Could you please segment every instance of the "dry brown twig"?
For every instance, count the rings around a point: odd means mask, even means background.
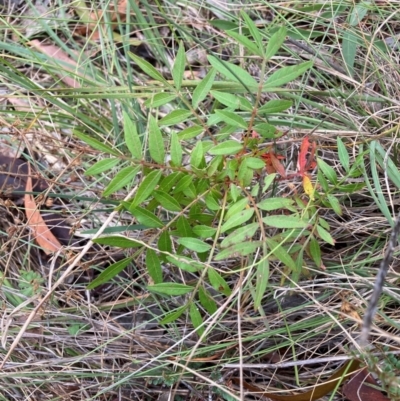
[[[381,262],[377,275],[371,298],[364,316],[362,332],[358,343],[364,348],[368,343],[368,339],[371,328],[373,318],[376,312],[380,295],[381,295],[384,283],[393,257],[394,250],[397,244],[400,231],[400,213],[396,220],[390,237],[384,257]]]

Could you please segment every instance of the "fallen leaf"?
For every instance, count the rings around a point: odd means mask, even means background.
[[[77,63],[72,59],[63,51],[58,47],[54,45],[46,45],[36,39],[27,43],[49,57],[49,64],[51,61],[56,69],[58,75],[64,83],[73,88],[80,88],[81,84],[74,78],[67,74],[64,74],[64,71],[69,71],[77,76],[84,77],[85,75],[79,71]],[[58,60],[62,63],[57,63]]]
[[[360,324],[362,321],[362,320],[355,308],[352,304],[347,301],[343,299],[342,302],[341,307],[340,309],[343,314],[348,316],[353,319],[359,322]]]
[[[263,158],[266,165],[266,171],[270,174],[274,173],[278,173],[282,178],[286,178],[286,172],[285,168],[279,160],[285,158],[282,156],[277,155],[272,151],[269,152],[260,156]]]
[[[59,214],[51,213],[42,213],[42,217],[46,224],[53,234],[61,244],[66,246],[75,244],[75,242],[79,240],[74,237],[71,231],[71,226],[65,221],[67,219],[61,218]]]
[[[7,99],[12,105],[16,111],[26,112],[30,112],[33,110],[33,106],[25,99],[24,99],[17,97],[8,97]]]
[[[122,22],[126,20],[127,0],[120,0],[117,5],[117,10],[111,2],[110,9],[106,11],[95,11],[88,14],[85,6],[84,8],[76,7],[75,9],[78,15],[84,20],[88,19],[94,22],[90,22],[79,26],[74,29],[74,34],[81,35],[86,35],[90,34],[91,40],[98,40],[100,37],[99,24],[103,22],[103,25],[105,25],[104,17],[104,13],[108,13],[108,20],[115,23],[111,24],[112,30],[116,29],[119,25],[117,21],[119,18]]]
[[[253,392],[256,392],[258,396],[262,395],[264,397],[277,401],[315,401],[334,390],[338,383],[342,378],[345,373],[349,374],[357,370],[360,362],[354,359],[353,361],[349,361],[344,364],[338,369],[324,382],[316,385],[309,391],[303,393],[290,395],[280,395],[276,393],[265,392],[260,388],[249,383],[243,381],[243,387]],[[238,384],[240,383],[240,379],[232,378],[233,381]],[[380,401],[379,399],[374,401]]]
[[[25,211],[27,218],[27,223],[32,230],[35,239],[39,246],[41,246],[43,250],[46,254],[50,254],[59,251],[62,247],[60,243],[47,226],[42,217],[34,198],[32,194],[26,193],[24,197]],[[26,192],[32,192],[32,179],[30,175],[30,167],[28,164],[28,172],[29,174],[26,181]]]
[[[374,387],[378,385],[376,381],[368,371],[367,368],[365,368],[353,375],[349,381],[343,388],[343,392],[347,398],[351,401],[389,401],[391,400],[387,397],[380,391]]]

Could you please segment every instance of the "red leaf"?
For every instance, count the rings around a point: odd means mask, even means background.
[[[300,151],[298,157],[298,172],[302,175],[304,174],[306,170],[307,160],[307,156],[309,149],[310,144],[309,141],[308,137],[306,135],[303,140],[301,144]]]
[[[316,162],[314,156],[316,149],[316,143],[313,141],[311,144],[307,135],[303,140],[301,144],[297,165],[298,172],[302,177],[308,171],[313,170],[316,166]]]
[[[317,163],[314,157],[316,149],[316,143],[314,140],[311,145],[311,151],[310,156],[308,162],[307,170],[313,170],[317,165]]]
[[[277,173],[281,175],[282,178],[286,178],[286,172],[285,168],[278,159],[284,159],[284,157],[283,156],[275,155],[271,150],[270,152],[262,155],[262,157],[264,160],[266,165],[266,169],[269,174],[273,173]]]
[[[366,383],[377,385],[377,383],[373,377],[368,372],[366,367],[353,376],[343,387],[343,391],[346,397],[351,401],[389,401],[391,400],[384,395],[383,396],[382,392],[371,386]]]
[[[270,152],[271,162],[276,172],[280,174],[282,178],[286,178],[286,172],[285,167],[281,164],[279,160],[275,155],[274,153]]]

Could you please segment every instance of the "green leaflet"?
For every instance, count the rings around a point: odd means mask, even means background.
[[[198,294],[201,305],[205,308],[210,315],[214,314],[217,310],[218,309],[216,304],[212,297],[206,289],[201,286],[200,285]]]
[[[149,228],[160,228],[164,227],[164,225],[160,219],[151,212],[146,209],[139,207],[140,206],[132,207],[130,205],[129,209],[130,213],[136,218],[139,223]]]
[[[182,257],[184,256],[179,256],[179,259],[171,256],[167,256],[167,260],[171,263],[175,265],[179,268],[185,271],[191,272],[195,272],[200,271],[204,268],[202,264],[197,262],[190,258]]]
[[[185,237],[187,238],[178,238],[177,242],[185,247],[190,250],[201,253],[208,251],[211,249],[211,245],[210,245],[199,239],[190,237]]]
[[[320,238],[331,245],[335,245],[335,241],[327,230],[319,225],[317,225],[317,232]]]
[[[292,199],[288,198],[267,198],[257,204],[257,207],[262,210],[267,211],[271,211],[280,209],[285,208],[289,208],[293,205],[294,201]]]
[[[268,259],[264,259],[258,263],[257,269],[256,284],[256,289],[254,299],[254,309],[257,310],[261,305],[264,294],[268,286],[269,278],[269,263]]]
[[[269,238],[266,238],[266,242],[271,251],[275,257],[281,261],[285,266],[289,267],[292,271],[296,271],[297,270],[297,266],[295,262],[282,245],[276,242]]]
[[[180,307],[174,311],[166,315],[159,323],[161,325],[163,325],[174,322],[176,320],[185,312],[188,307],[188,305],[183,305],[185,306]]]
[[[105,189],[102,196],[106,197],[112,194],[122,188],[131,183],[142,167],[138,166],[136,167],[128,166],[119,171],[109,184]]]
[[[154,250],[150,249],[147,249],[146,254],[146,267],[150,276],[154,282],[155,284],[162,283],[163,280],[161,264],[157,254]]]
[[[299,217],[291,215],[271,215],[273,216],[268,216],[264,218],[263,217],[263,222],[267,225],[277,228],[286,228],[290,229],[299,228],[307,228],[309,224],[309,223],[303,220]]]
[[[317,160],[318,168],[321,169],[321,170],[330,183],[334,185],[337,184],[338,181],[336,173],[334,169],[323,160],[321,158],[317,158]]]
[[[206,98],[210,91],[212,87],[216,74],[216,70],[214,69],[210,69],[206,76],[202,79],[193,92],[192,99],[192,106],[196,109],[201,101],[202,101]]]
[[[153,170],[146,176],[140,185],[137,191],[133,201],[131,207],[134,208],[139,205],[149,197],[158,184],[163,173],[159,170]]]
[[[222,104],[232,109],[240,109],[248,111],[252,111],[252,105],[246,98],[228,93],[216,91],[210,91],[211,95]]]
[[[210,55],[207,57],[210,63],[216,70],[227,78],[231,80],[239,83],[247,87],[247,89],[253,89],[257,90],[258,84],[257,82],[247,71],[236,65],[219,59]]]
[[[213,237],[217,230],[215,228],[204,225],[198,225],[193,227],[193,233],[198,236],[202,238],[208,238]]]
[[[285,27],[281,27],[278,31],[273,34],[268,42],[265,53],[265,58],[268,60],[276,54],[282,45],[284,41],[286,38],[286,29]]]
[[[222,142],[208,150],[208,153],[212,155],[232,155],[237,153],[243,149],[243,144],[233,140],[229,140]]]
[[[185,49],[182,41],[179,42],[179,47],[172,70],[172,75],[177,92],[181,89],[182,81],[184,76],[186,60],[185,53]]]
[[[144,246],[141,243],[127,237],[116,235],[117,236],[101,237],[93,240],[94,243],[102,244],[103,245],[108,245],[123,248],[132,248]]]
[[[88,290],[95,289],[93,288],[99,287],[98,286],[108,282],[119,273],[127,266],[131,263],[132,259],[131,257],[128,257],[113,264],[109,266],[103,271],[101,272],[99,276],[94,279],[86,288]]]
[[[121,160],[117,158],[106,158],[108,159],[104,159],[97,162],[88,169],[85,171],[84,175],[87,176],[97,175],[105,171],[109,170],[121,162]]]
[[[173,197],[167,193],[162,191],[156,190],[155,189],[152,193],[154,197],[166,211],[167,210],[175,212],[180,212],[182,209],[178,201]]]
[[[204,326],[202,326],[203,322],[203,320],[201,315],[196,304],[192,302],[190,305],[189,311],[189,315],[192,323],[195,329],[197,334],[200,336],[202,336],[205,330]]]
[[[241,13],[242,18],[244,19],[252,37],[256,45],[259,52],[258,54],[262,57],[263,57],[263,51],[265,47],[263,43],[260,31],[253,20],[247,13],[242,10]]]
[[[171,161],[173,166],[177,167],[181,166],[183,153],[181,145],[178,137],[176,133],[172,132],[171,136],[170,147]]]
[[[312,67],[313,63],[312,61],[308,61],[294,66],[283,67],[272,74],[266,81],[263,87],[266,88],[278,87],[292,81]]]
[[[149,125],[149,135],[148,142],[149,152],[152,159],[159,164],[163,164],[165,160],[164,140],[161,131],[158,126],[157,122],[153,116],[150,116]]]
[[[119,157],[123,156],[122,153],[114,149],[102,142],[89,136],[79,132],[80,131],[74,130],[74,135],[95,149],[99,150],[102,152],[113,155]]]
[[[194,287],[181,284],[177,283],[160,283],[154,285],[148,286],[146,287],[148,291],[164,295],[176,296],[180,295],[184,295],[188,293],[193,291]]]
[[[350,166],[350,159],[349,154],[345,145],[339,135],[337,138],[338,155],[342,166],[346,173],[349,172]]]
[[[247,242],[253,237],[255,233],[259,228],[259,224],[257,223],[252,223],[242,227],[241,227],[237,229],[228,235],[221,243],[221,247],[225,248],[238,244],[242,243]]]
[[[203,145],[202,141],[198,140],[191,153],[190,158],[190,165],[195,168],[200,168],[201,165],[204,159],[204,154]]]
[[[264,244],[260,241],[251,241],[245,242],[235,244],[221,251],[213,258],[217,261],[223,260],[227,258],[232,257],[245,256],[253,253]]]
[[[216,115],[220,117],[222,121],[223,121],[229,125],[231,125],[235,127],[239,127],[245,129],[247,129],[247,124],[245,120],[237,114],[226,110],[215,110]]]
[[[221,229],[221,233],[223,233],[229,230],[230,229],[242,224],[249,220],[253,216],[254,212],[254,208],[249,208],[237,213],[233,215],[222,225]]]
[[[149,108],[157,108],[165,104],[170,103],[178,97],[174,94],[171,94],[166,92],[162,92],[156,94],[144,102],[144,106],[148,107]]]
[[[132,59],[142,70],[144,72],[152,78],[167,85],[169,85],[167,81],[157,69],[148,62],[130,52],[129,51],[129,55]]]
[[[293,102],[290,100],[282,100],[275,99],[268,101],[268,102],[258,109],[258,113],[265,114],[272,114],[281,112],[286,110],[292,106]]]
[[[238,42],[244,46],[249,52],[259,56],[263,58],[263,51],[259,49],[257,45],[252,41],[245,36],[238,33],[238,32],[231,30],[229,30],[225,32],[233,38]]]
[[[159,120],[158,124],[161,126],[168,126],[175,125],[188,120],[188,117],[192,115],[192,112],[188,110],[182,109],[176,109],[171,112],[161,119]]]
[[[134,159],[141,160],[142,158],[142,143],[138,134],[136,124],[133,123],[128,114],[124,110],[123,114],[124,128],[124,136],[125,142]]]
[[[212,268],[209,268],[207,272],[210,283],[216,291],[220,292],[227,296],[231,295],[231,290],[223,277],[216,271]]]

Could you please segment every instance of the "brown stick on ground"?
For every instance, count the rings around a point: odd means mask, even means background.
[[[392,259],[394,250],[397,244],[400,231],[400,213],[395,222],[387,247],[384,257],[381,262],[372,293],[367,309],[364,316],[362,332],[359,341],[360,346],[365,347],[368,343],[368,339],[371,328],[373,318],[376,312],[380,295],[381,295],[383,287]]]

